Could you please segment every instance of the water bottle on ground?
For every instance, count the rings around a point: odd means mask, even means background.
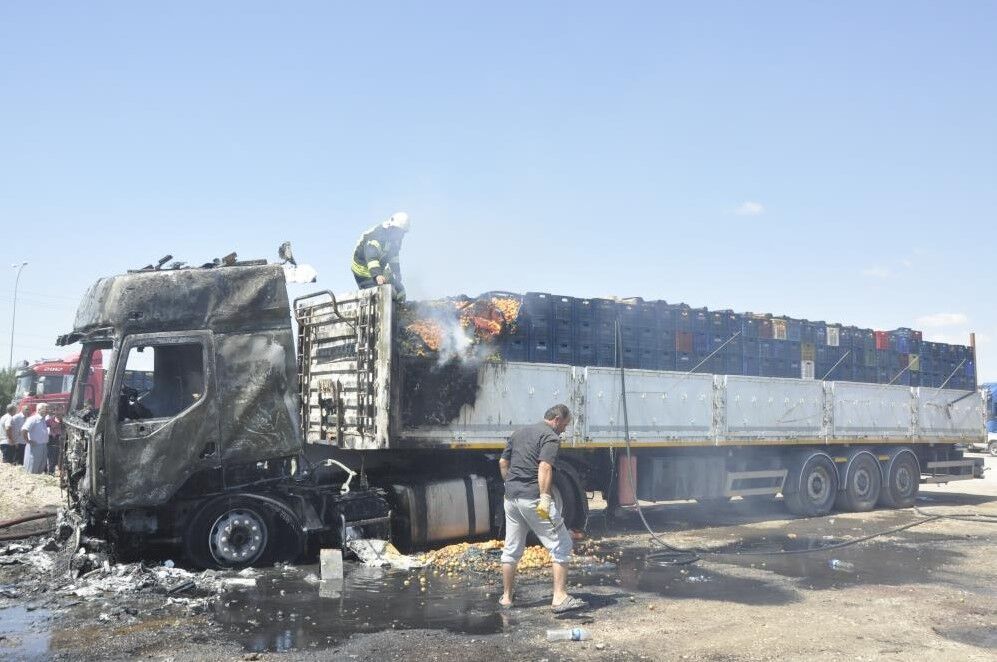
[[[834,570],[842,572],[854,572],[854,564],[836,559],[832,559],[828,561],[829,567]]]
[[[582,628],[547,630],[547,641],[583,641],[588,640],[592,637],[587,630]]]

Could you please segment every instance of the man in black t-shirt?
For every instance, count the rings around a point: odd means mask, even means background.
[[[551,554],[553,582],[552,610],[557,613],[583,608],[587,604],[567,593],[567,567],[572,549],[572,540],[560,512],[552,499],[553,473],[560,444],[559,435],[565,430],[571,419],[569,410],[564,404],[559,404],[549,408],[544,417],[544,421],[518,430],[510,437],[499,461],[500,470],[505,486],[506,539],[502,555],[504,592],[499,605],[511,608],[517,565],[524,551],[528,533],[532,531]]]

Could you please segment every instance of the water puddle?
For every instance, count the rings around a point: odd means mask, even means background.
[[[30,610],[24,606],[16,606],[0,610],[0,659],[39,660],[49,658],[49,644],[51,635],[44,623],[49,618],[49,611],[42,609]]]
[[[427,573],[425,585],[419,582],[419,574],[358,566],[348,567],[342,584],[316,583],[317,566],[304,566],[288,572],[270,571],[261,574],[254,586],[228,591],[213,607],[214,619],[250,651],[285,651],[326,647],[357,633],[412,629],[442,629],[465,634],[491,634],[503,631],[503,620],[496,606],[500,588],[480,577],[444,578]]]

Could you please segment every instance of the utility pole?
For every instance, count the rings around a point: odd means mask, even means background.
[[[13,369],[13,353],[14,333],[16,318],[16,313],[17,297],[19,281],[22,269],[28,264],[26,261],[19,264],[15,263],[10,266],[18,271],[17,272],[14,289],[12,318],[10,336],[9,368]]]

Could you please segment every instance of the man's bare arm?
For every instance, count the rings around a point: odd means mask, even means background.
[[[540,460],[538,468],[538,480],[539,490],[541,494],[551,494],[553,478],[553,468],[551,464]]]
[[[501,476],[504,482],[507,478],[509,471],[510,465],[509,461],[504,458],[499,458],[499,468]]]

